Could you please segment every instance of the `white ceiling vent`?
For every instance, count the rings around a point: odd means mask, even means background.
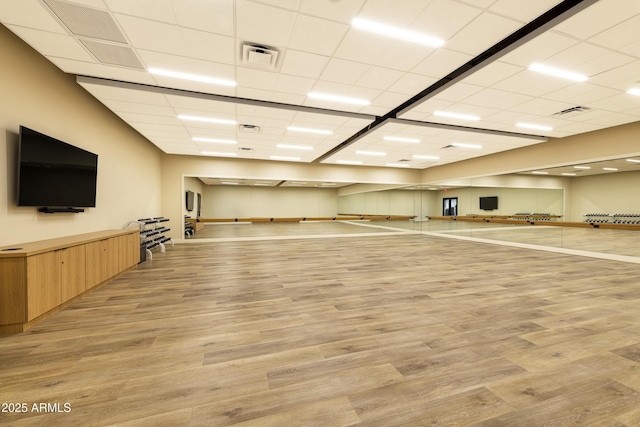
[[[241,64],[243,65],[276,71],[279,67],[280,63],[278,60],[280,56],[277,48],[252,43],[244,42],[242,45],[242,51]]]
[[[134,51],[130,47],[126,46],[110,44],[91,40],[86,40],[80,39],[80,41],[96,58],[100,63],[142,70],[146,70],[140,61]]]
[[[590,108],[582,106],[575,106],[555,113],[552,115],[563,115],[567,114],[572,113],[582,112],[590,110]]]
[[[88,7],[76,4],[58,0],[43,0],[53,13],[68,29],[73,35],[78,36],[126,44],[127,40],[111,15],[108,11]]]
[[[239,124],[238,127],[238,131],[242,132],[255,133],[259,133],[261,129],[260,128],[259,126],[247,124]]]

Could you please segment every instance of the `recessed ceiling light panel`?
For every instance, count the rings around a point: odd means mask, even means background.
[[[640,96],[640,88],[632,88],[628,90],[627,91],[626,93],[637,96]]]
[[[427,155],[413,155],[412,157],[415,159],[435,160],[439,160],[441,158],[437,156]]]
[[[216,152],[206,151],[201,151],[201,154],[213,156],[232,157],[236,157],[237,153]]]
[[[363,99],[354,98],[336,95],[320,93],[316,92],[310,92],[307,96],[312,99],[334,102],[350,104],[359,105],[365,106],[370,104],[370,101]]]
[[[473,144],[463,143],[452,143],[451,145],[455,147],[464,148],[471,148],[478,149],[482,148],[482,145]]]
[[[236,83],[235,81],[193,74],[181,72],[162,69],[154,68],[149,68],[148,72],[155,75],[174,78],[205,83],[224,86],[235,87]]]
[[[480,120],[480,117],[471,115],[455,113],[443,111],[436,111],[435,110],[434,115],[440,117],[450,118],[462,120],[472,121],[476,121]]]
[[[386,136],[382,138],[387,141],[405,142],[410,143],[420,143],[421,141],[420,139],[414,138],[398,137],[390,136]]]
[[[192,140],[198,142],[218,143],[225,144],[237,144],[237,141],[234,140],[230,140],[213,138],[197,137],[193,137]]]
[[[179,115],[177,116],[180,120],[193,121],[204,122],[217,124],[221,124],[236,125],[237,123],[236,121],[232,120],[220,119],[205,117],[185,115]]]
[[[276,146],[279,148],[287,149],[302,150],[313,150],[313,147],[309,146],[292,145],[286,144],[277,144]]]
[[[352,27],[362,30],[378,34],[389,37],[433,47],[440,47],[444,45],[445,41],[441,39],[423,34],[394,27],[358,18],[354,18],[351,23]]]
[[[300,127],[290,126],[286,128],[288,129],[286,130],[290,131],[307,133],[320,134],[326,135],[330,135],[334,132],[328,130],[318,129]]]
[[[572,72],[560,69],[547,66],[540,64],[534,63],[529,66],[529,70],[552,76],[570,80],[578,82],[583,82],[589,79],[587,76]]]
[[[552,131],[553,129],[554,128],[548,126],[525,123],[521,122],[516,124],[517,127],[521,127],[522,128],[538,130],[547,131]]]
[[[359,155],[372,156],[386,156],[386,153],[384,152],[370,151],[362,150],[355,151],[357,152],[355,153]]]
[[[335,162],[340,164],[357,165],[361,165],[364,163],[361,161],[343,160],[338,160]]]

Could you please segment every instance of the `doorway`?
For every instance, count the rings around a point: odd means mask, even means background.
[[[457,216],[458,197],[453,197],[451,198],[444,198],[443,201],[443,216]]]

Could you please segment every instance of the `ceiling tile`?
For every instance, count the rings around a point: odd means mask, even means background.
[[[314,79],[318,78],[324,69],[329,59],[328,57],[300,51],[289,49],[284,54],[284,59],[281,68],[281,73],[285,74]]]
[[[483,13],[467,25],[448,41],[446,48],[469,54],[476,55],[482,52],[519,28],[521,25],[517,22],[513,20],[489,13]]]
[[[0,1],[0,21],[11,29],[12,25],[23,27],[30,27],[43,31],[67,35],[68,34],[64,27],[55,19],[48,9],[44,7],[40,1],[36,0],[20,0],[19,6],[16,1]]]
[[[173,10],[178,24],[183,27],[203,30],[208,32],[230,36],[235,36],[234,15],[234,0],[218,0],[206,2],[199,0],[171,0]]]
[[[296,14],[291,11],[265,5],[244,0],[236,0],[237,37],[245,41],[273,46],[277,47],[282,46],[287,46],[292,29]]]
[[[330,56],[334,54],[350,27],[346,25],[304,15],[298,15],[288,40],[284,45],[291,49],[315,53],[321,55]]]
[[[183,53],[190,57],[214,62],[218,62],[226,64],[235,65],[239,56],[239,52],[236,49],[233,38],[225,36],[208,33],[200,31],[182,28],[180,31],[185,48]]]
[[[364,4],[366,0],[333,1],[325,2],[314,0],[300,0],[300,4],[299,11],[302,13],[346,24],[349,24],[354,17],[356,17]]]
[[[340,83],[352,85],[367,71],[369,67],[368,65],[336,58],[331,60],[330,60],[320,78],[323,80]]]
[[[58,34],[22,27],[10,26],[11,30],[43,55],[48,56],[66,58],[79,61],[90,62],[97,62],[95,58],[76,41],[73,37],[66,35]]]
[[[127,15],[139,17],[146,19],[168,23],[172,24],[176,23],[175,17],[172,6],[172,2],[169,0],[138,0],[134,1],[126,0],[104,0],[111,11],[121,13]]]

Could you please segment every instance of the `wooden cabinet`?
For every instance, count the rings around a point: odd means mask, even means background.
[[[103,284],[139,262],[139,245],[140,239],[138,230],[109,230],[98,232],[8,247],[0,248],[0,333],[11,333],[24,331],[43,318],[58,311],[75,298],[98,285]]]

